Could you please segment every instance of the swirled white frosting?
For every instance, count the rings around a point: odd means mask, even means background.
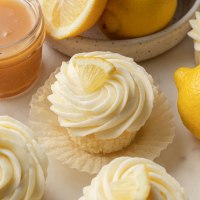
[[[127,178],[131,175],[136,167],[141,164],[145,166],[147,170],[150,182],[151,189],[151,193],[148,200],[186,200],[185,193],[183,189],[175,179],[167,173],[165,169],[159,165],[149,160],[141,158],[121,157],[114,160],[109,164],[103,167],[97,176],[92,180],[91,185],[84,188],[83,193],[84,191],[84,196],[79,199],[82,200],[115,200],[115,195],[112,189],[112,185],[114,182],[115,186],[117,182]],[[123,190],[124,187],[118,187],[117,191]],[[122,200],[126,199],[125,198],[122,197]],[[139,199],[142,200],[147,200],[145,199]]]
[[[34,139],[32,131],[27,127],[18,121],[12,118],[5,116],[0,116],[0,199],[5,200],[40,200],[44,194],[45,188],[45,181],[47,173],[47,169],[48,163],[46,155],[43,152]]]
[[[152,79],[143,68],[135,63],[132,58],[125,57],[119,54],[108,52],[93,52],[89,53],[84,53],[78,54],[72,57],[69,63],[63,63],[60,71],[56,76],[57,81],[51,87],[53,94],[48,97],[49,101],[52,103],[51,110],[58,115],[58,120],[61,126],[69,128],[71,134],[80,137],[95,134],[95,137],[99,139],[109,139],[118,137],[125,131],[136,132],[143,126],[150,115],[152,111],[154,100],[154,88]],[[78,78],[78,74],[74,66],[74,62],[73,61],[76,56],[101,58],[111,63],[116,69],[109,77],[102,86],[94,92],[86,94],[80,84]]]
[[[196,14],[196,19],[194,19],[190,20],[190,24],[192,28],[192,30],[187,34],[195,41],[194,46],[194,47],[196,51],[200,51],[200,12],[197,11]]]

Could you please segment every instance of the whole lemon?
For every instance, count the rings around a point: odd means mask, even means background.
[[[170,22],[174,15],[177,5],[177,0],[108,0],[106,7],[102,16],[100,20],[100,24],[103,30],[108,36],[116,38],[127,38],[144,36],[158,31],[166,26]]]
[[[183,122],[188,129],[198,138],[200,139],[200,65],[194,68],[188,68],[184,67],[177,69],[174,76],[178,91],[178,110]]]

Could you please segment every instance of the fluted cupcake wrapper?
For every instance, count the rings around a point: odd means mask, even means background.
[[[175,127],[172,113],[167,100],[161,91],[157,95],[152,113],[145,125],[137,134],[131,145],[124,149],[115,153],[105,154],[107,155],[91,154],[78,148],[71,140],[68,134],[67,129],[60,126],[58,122],[57,117],[50,109],[50,103],[47,99],[47,96],[51,94],[51,84],[55,82],[55,75],[58,71],[57,69],[46,82],[44,86],[40,88],[32,98],[30,105],[31,106],[29,120],[30,125],[34,131],[39,142],[44,148],[48,154],[52,156],[63,164],[65,164],[72,168],[73,168],[93,174],[98,173],[101,168],[115,158],[121,156],[144,157],[152,160],[159,156],[161,151],[165,149],[173,140],[175,133]]]

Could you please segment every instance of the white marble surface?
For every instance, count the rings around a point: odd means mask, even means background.
[[[181,66],[194,66],[193,51],[193,46],[192,41],[187,37],[183,42],[173,49],[166,53],[154,59],[141,63],[145,67],[148,72],[152,74],[154,78],[158,83],[168,98],[174,112],[176,123],[176,136],[174,142],[161,155],[156,161],[165,167],[168,171],[171,174],[178,180],[185,189],[189,200],[200,200],[200,194],[200,142],[191,135],[187,129],[183,126],[178,114],[176,105],[177,97],[177,93],[173,79],[174,70]],[[81,173],[76,170],[70,169],[66,166],[63,166],[56,161],[50,158],[49,175],[47,181],[47,186],[44,200],[77,200],[81,195],[83,186],[88,185],[92,177],[85,173]],[[62,61],[68,59],[66,56],[60,54],[46,46],[44,47],[43,64],[43,70],[39,79],[33,88],[26,93],[16,98],[4,101],[0,101],[0,115],[9,115],[25,123],[28,121],[29,104],[31,97],[35,92],[39,86],[42,86],[44,82],[48,77],[50,73],[54,71],[56,67],[60,65]]]

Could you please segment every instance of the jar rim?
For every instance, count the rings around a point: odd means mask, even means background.
[[[35,8],[37,9],[38,13],[38,14],[35,24],[29,32],[24,36],[17,41],[12,43],[8,45],[0,45],[0,50],[3,49],[8,49],[12,47],[14,47],[20,44],[21,43],[22,43],[28,38],[32,36],[40,25],[40,21],[42,18],[42,12],[40,4],[38,0],[24,0],[22,0],[26,3],[30,5],[32,1],[33,2],[34,1],[36,4]]]

